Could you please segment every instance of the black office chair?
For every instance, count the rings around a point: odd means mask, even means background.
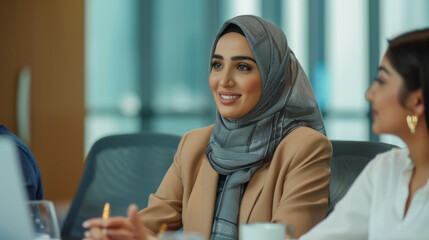
[[[65,238],[82,238],[84,231],[82,227],[82,222],[89,218],[101,216],[103,207],[106,202],[111,203],[111,216],[126,216],[128,205],[135,202],[141,208],[146,207],[149,195],[155,192],[172,162],[180,140],[179,136],[163,134],[145,133],[138,133],[132,134],[117,135],[105,137],[99,140],[93,145],[87,158],[85,170],[79,187],[63,225],[61,233]]]
[[[377,142],[347,141],[331,140],[333,150],[333,154],[330,166],[331,166],[330,195],[330,204],[327,215],[332,211],[338,202],[346,193],[356,178],[367,164],[371,160],[378,154],[389,150],[398,146],[385,143]]]

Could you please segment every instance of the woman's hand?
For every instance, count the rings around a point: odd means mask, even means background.
[[[122,217],[112,217],[107,219],[97,218],[89,219],[83,223],[83,227],[88,228],[88,231],[85,232],[85,236],[84,240],[147,240],[151,238],[146,235],[146,232],[143,224],[138,217],[137,212],[137,207],[135,204],[131,204],[128,209],[128,218]]]

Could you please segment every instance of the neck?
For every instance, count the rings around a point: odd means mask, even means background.
[[[422,128],[414,134],[411,134],[404,138],[403,139],[407,146],[410,152],[410,156],[416,168],[425,168],[429,170],[429,133],[427,128]]]

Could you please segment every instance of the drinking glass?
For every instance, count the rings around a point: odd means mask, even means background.
[[[292,226],[286,225],[279,223],[259,223],[249,223],[240,225],[240,240],[258,240],[263,239],[278,240],[293,239],[294,232]]]
[[[60,233],[57,219],[53,203],[51,201],[43,200],[38,201],[28,201],[28,203],[30,210],[31,221],[34,227],[34,235],[35,233],[34,240],[51,240],[56,239],[60,240]]]

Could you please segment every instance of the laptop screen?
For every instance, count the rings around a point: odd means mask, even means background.
[[[33,227],[30,221],[30,215],[28,207],[26,203],[27,201],[27,196],[25,192],[24,185],[23,176],[15,145],[12,139],[5,137],[0,137],[0,190],[1,194],[0,201],[0,239],[28,240],[33,238]]]

